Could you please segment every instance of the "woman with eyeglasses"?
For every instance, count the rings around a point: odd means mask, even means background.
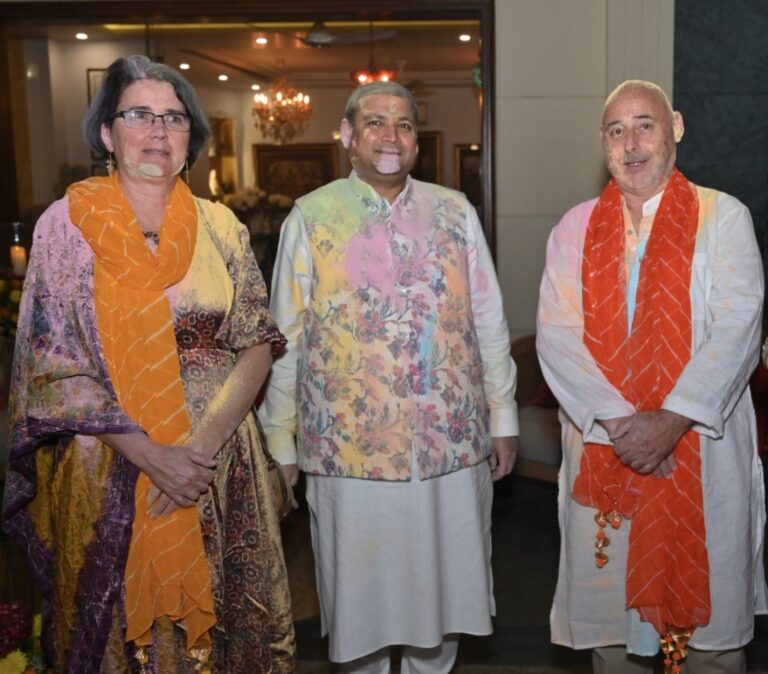
[[[211,132],[193,88],[177,71],[140,55],[113,62],[84,120],[84,134],[92,150],[106,157],[109,176],[78,182],[37,221],[20,312],[10,406],[12,448],[4,500],[4,526],[23,544],[45,601],[43,648],[53,670],[64,672],[294,672],[294,637],[278,521],[267,480],[267,465],[252,404],[271,366],[272,355],[286,343],[268,312],[266,290],[243,227],[226,207],[193,197],[181,174],[194,162]]]

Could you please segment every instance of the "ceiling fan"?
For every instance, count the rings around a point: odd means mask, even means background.
[[[329,30],[325,25],[323,21],[316,21],[304,36],[296,36],[305,45],[318,48],[337,45],[358,44],[371,42],[381,40],[390,39],[396,35],[396,31],[391,29],[367,29],[356,31],[339,33],[335,33]]]

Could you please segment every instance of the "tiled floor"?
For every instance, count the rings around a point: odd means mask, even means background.
[[[493,515],[493,561],[497,612],[494,635],[486,637],[462,637],[455,674],[585,674],[591,670],[589,652],[578,652],[552,645],[549,641],[548,613],[556,577],[559,542],[556,513],[556,486],[514,476],[496,485]],[[291,516],[283,527],[292,588],[300,664],[297,674],[329,674],[333,671],[327,660],[327,640],[320,638],[306,507]],[[24,600],[29,589],[25,580],[24,560],[0,538],[0,595],[6,600]],[[747,650],[749,669],[752,674],[768,674],[768,617],[757,617],[755,638]]]
[[[556,579],[559,539],[556,512],[556,485],[513,476],[496,485],[493,515],[493,563],[497,612],[494,635],[486,637],[462,637],[456,674],[577,674],[591,671],[589,652],[568,649],[550,644],[548,618]],[[325,674],[332,671],[327,663],[327,641],[319,637],[319,621],[312,616],[296,622],[301,674]],[[757,617],[756,636],[747,651],[750,672],[768,674],[768,617]]]

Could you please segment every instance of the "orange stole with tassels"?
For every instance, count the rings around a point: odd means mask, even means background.
[[[669,179],[656,214],[641,268],[632,332],[628,331],[625,269],[625,227],[620,190],[613,179],[608,183],[590,217],[584,248],[582,273],[584,324],[584,342],[605,377],[639,411],[659,410],[691,357],[692,340],[690,280],[698,223],[698,199],[695,189],[676,168]],[[710,615],[709,575],[705,533],[698,434],[690,429],[680,440],[673,451],[677,464],[671,480],[642,475],[621,464],[610,446],[586,443],[572,497],[582,505],[595,507],[600,514],[617,513],[616,521],[631,517],[626,586],[627,607],[637,609],[642,619],[650,622],[663,637],[708,623]],[[602,549],[598,546],[598,566]]]

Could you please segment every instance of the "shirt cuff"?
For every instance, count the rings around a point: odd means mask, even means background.
[[[692,429],[701,434],[714,439],[718,439],[722,438],[724,430],[724,420],[722,415],[701,404],[684,399],[679,396],[669,394],[662,405],[662,409],[673,412],[692,420],[694,423]]]
[[[519,435],[519,426],[517,410],[517,405],[510,407],[495,407],[490,409],[490,431],[491,437],[507,437]]]
[[[626,401],[622,401],[602,408],[600,412],[590,412],[582,421],[581,428],[582,432],[583,442],[589,442],[598,444],[609,445],[613,444],[603,426],[598,423],[598,421],[630,416],[636,413],[636,408]]]
[[[289,432],[280,431],[266,436],[268,449],[273,458],[282,465],[288,465],[297,464],[298,460],[297,448],[293,434]]]

